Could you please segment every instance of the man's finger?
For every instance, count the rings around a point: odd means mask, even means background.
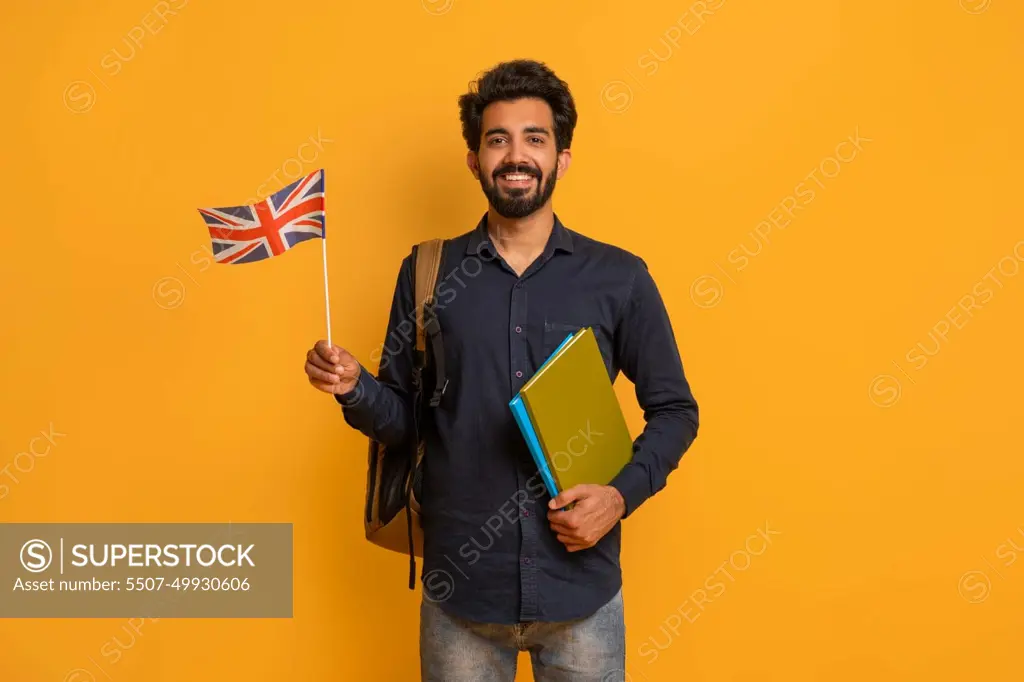
[[[561,541],[568,551],[572,552],[587,548],[587,545],[582,544],[580,540],[561,535],[559,535],[557,540]]]
[[[578,526],[582,521],[588,510],[587,499],[576,502],[572,508],[565,510],[560,509],[556,510],[549,510],[547,514],[549,521],[560,523],[572,526]]]
[[[558,511],[552,510],[547,512],[547,518],[553,522],[566,523],[572,515],[571,510],[567,511],[557,510]]]
[[[312,379],[331,385],[338,383],[341,379],[338,374],[315,366],[311,363],[307,363],[306,368],[307,375]]]
[[[567,512],[548,512],[548,519],[551,524],[556,524],[563,527],[571,529],[577,528],[581,525],[582,520],[578,514],[574,513],[575,510]]]
[[[556,497],[551,500],[548,505],[550,509],[560,509],[575,501],[582,499],[588,496],[593,485],[591,484],[579,484],[559,493]]]
[[[310,383],[316,388],[324,392],[333,394],[338,384],[327,383],[310,378]]]
[[[315,353],[326,360],[330,361],[330,358],[333,352],[326,340],[319,340],[314,345],[313,349]]]
[[[355,364],[344,364],[334,367],[334,374],[343,379],[356,379],[358,372],[358,366]]]
[[[343,362],[346,358],[351,361],[354,361],[354,356],[346,350],[340,346],[334,345],[332,348],[332,352],[335,358],[336,358],[335,362]]]
[[[550,526],[553,531],[559,534],[568,536],[572,537],[576,537],[577,529],[573,527],[567,526],[563,524],[551,523]]]
[[[317,342],[314,348],[317,354],[327,362],[332,364],[336,364],[341,361],[344,350],[337,346],[331,346],[326,341],[322,340]]]
[[[312,365],[322,370],[333,373],[335,365],[322,357],[317,352],[310,350],[312,351],[307,352],[307,362]]]

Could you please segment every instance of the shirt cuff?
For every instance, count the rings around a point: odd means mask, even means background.
[[[364,402],[369,402],[378,388],[377,382],[364,367],[360,364],[360,374],[356,385],[352,390],[342,394],[334,394],[336,401],[344,408],[354,407]]]
[[[625,466],[612,480],[609,485],[617,489],[625,502],[625,512],[622,518],[626,518],[642,504],[650,495],[650,488],[647,475],[640,466],[630,463]]]

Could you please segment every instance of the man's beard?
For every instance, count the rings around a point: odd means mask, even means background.
[[[487,182],[481,173],[480,184],[487,198],[498,214],[506,218],[513,219],[523,218],[532,214],[545,204],[551,197],[555,188],[557,177],[557,167],[550,172],[545,180],[541,171],[530,166],[518,165],[506,165],[500,167],[493,173],[491,183]],[[520,189],[509,190],[507,196],[498,186],[498,176],[510,173],[524,173],[539,181],[542,190],[535,192],[532,186]]]

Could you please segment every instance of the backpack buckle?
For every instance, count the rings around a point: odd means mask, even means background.
[[[431,407],[436,408],[440,403],[441,399],[444,394],[449,383],[449,380],[446,378],[442,386],[435,389],[429,403]]]

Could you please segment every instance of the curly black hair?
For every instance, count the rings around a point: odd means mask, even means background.
[[[570,147],[577,118],[575,103],[567,83],[557,77],[553,71],[543,63],[532,60],[520,59],[499,63],[470,84],[470,90],[458,98],[463,136],[469,150],[475,152],[479,151],[482,133],[481,124],[483,112],[486,106],[495,101],[509,101],[525,98],[541,98],[552,108],[557,150],[561,151]]]

